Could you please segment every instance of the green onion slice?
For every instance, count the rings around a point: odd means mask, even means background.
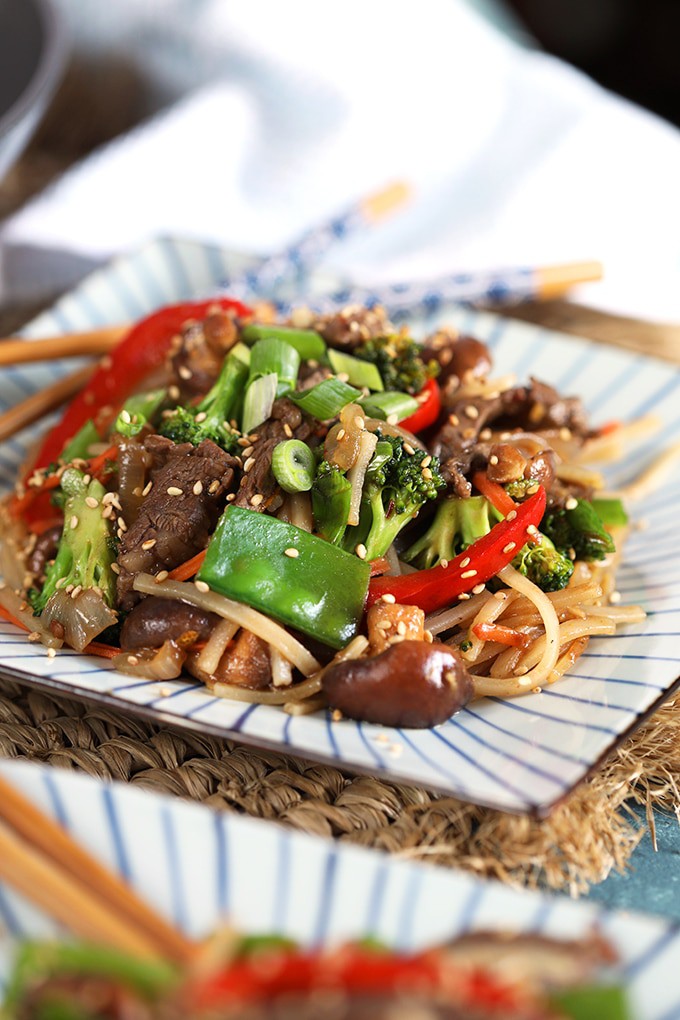
[[[237,342],[230,350],[230,354],[249,366],[251,359],[251,349],[242,342]]]
[[[278,379],[277,374],[272,372],[255,379],[249,386],[245,396],[242,420],[242,430],[246,435],[270,417],[273,404],[277,396],[277,387]]]
[[[317,331],[277,325],[265,325],[251,324],[244,327],[241,331],[241,336],[246,342],[251,344],[263,339],[276,338],[284,341],[296,349],[302,359],[320,359],[324,356],[326,349],[326,344]]]
[[[342,408],[347,404],[361,397],[361,391],[333,377],[324,380],[308,390],[303,392],[289,394],[289,398],[302,410],[321,421],[329,420],[337,416]]]
[[[388,391],[361,398],[358,402],[370,416],[384,420],[396,416],[397,422],[408,418],[418,410],[420,405],[414,398],[404,392]]]
[[[290,493],[309,491],[313,483],[316,464],[314,454],[308,445],[300,440],[292,439],[279,443],[274,449],[272,457],[272,471],[281,488]]]
[[[272,337],[260,340],[254,346],[251,351],[249,377],[249,384],[260,377],[270,374],[275,374],[278,378],[277,395],[281,396],[296,386],[301,357],[294,347],[280,339]]]
[[[384,384],[377,366],[373,363],[355,357],[334,349],[328,349],[328,359],[334,372],[338,374],[343,374],[347,376],[347,380],[350,384],[361,388],[365,387],[372,391],[384,391]]]

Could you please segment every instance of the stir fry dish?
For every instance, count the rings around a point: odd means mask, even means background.
[[[270,935],[239,937],[231,933],[221,936],[218,959],[198,959],[191,973],[183,974],[161,963],[144,961],[111,950],[84,944],[26,944],[19,953],[3,1016],[10,1020],[268,1020],[427,1020],[594,1020],[630,1020],[625,989],[608,975],[615,958],[610,946],[596,934],[578,941],[559,941],[538,936],[473,933],[443,946],[411,954],[398,954],[370,939],[329,950],[304,951],[285,938]]]
[[[384,309],[353,306],[323,316],[302,308],[280,323],[270,309],[223,299],[165,307],[133,327],[45,437],[2,511],[0,611],[54,655],[60,646],[107,657],[123,672],[154,680],[171,680],[186,671],[220,696],[281,706],[295,714],[330,707],[332,715],[409,728],[440,724],[474,697],[522,695],[557,681],[583,653],[589,638],[645,616],[639,608],[616,605],[613,566],[629,522],[622,502],[584,462],[609,455],[626,428],[616,423],[592,430],[580,402],[533,378],[493,377],[491,351],[480,341],[445,328],[419,342],[389,321]]]

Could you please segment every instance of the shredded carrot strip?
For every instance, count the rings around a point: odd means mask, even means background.
[[[15,625],[21,629],[28,632],[29,628],[21,621],[15,617],[7,610],[4,607],[0,606],[0,616],[9,622]]]
[[[492,641],[511,646],[526,649],[530,645],[532,640],[530,636],[508,627],[500,624],[488,623],[480,622],[472,628],[473,634],[482,641]]]
[[[595,431],[598,436],[604,436],[609,435],[617,431],[622,427],[622,423],[618,420],[613,420],[606,422]]]
[[[82,651],[86,654],[91,654],[97,656],[111,659],[120,654],[122,650],[120,648],[103,643],[94,641],[87,645]]]
[[[203,550],[190,559],[169,572],[168,576],[169,580],[182,581],[188,580],[196,574],[202,565],[206,555],[207,550]]]
[[[107,461],[115,461],[118,456],[118,446],[114,444],[102,453],[88,461],[88,469],[90,474],[97,475],[104,466]]]
[[[506,516],[512,511],[517,509],[517,505],[501,485],[491,480],[482,472],[476,472],[473,476],[473,483],[480,493],[485,496],[498,512]]]

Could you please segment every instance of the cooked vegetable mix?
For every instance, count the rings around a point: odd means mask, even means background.
[[[617,624],[641,618],[638,607],[609,609],[616,547],[629,522],[620,499],[592,488],[597,476],[581,467],[599,433],[589,428],[578,399],[562,397],[547,384],[490,378],[492,358],[482,342],[444,329],[421,342],[391,324],[383,309],[353,306],[325,316],[301,309],[281,324],[227,299],[164,308],[134,327],[42,442],[36,463],[3,508],[4,561],[16,563],[14,589],[0,594],[0,610],[25,627],[24,599],[34,608],[34,641],[108,653],[117,667],[144,677],[171,679],[186,669],[220,694],[312,711],[327,706],[335,713],[396,725],[436,725],[473,696],[522,694],[556,681],[582,653],[591,634],[612,632]],[[398,683],[396,663],[410,657],[413,683]],[[447,655],[435,656],[434,634]]]

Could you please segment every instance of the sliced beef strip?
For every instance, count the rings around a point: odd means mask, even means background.
[[[244,471],[234,505],[245,508],[274,513],[283,504],[283,495],[271,471],[272,451],[281,442],[294,437],[308,443],[316,434],[315,424],[308,418],[288,399],[282,398],[274,402],[270,418],[256,429],[257,439],[252,442],[252,451],[244,460]],[[253,504],[252,497],[260,495],[264,497]]]
[[[335,313],[322,316],[314,320],[312,327],[322,336],[331,347],[348,350],[353,350],[368,340],[378,337],[392,335],[396,328],[390,323],[384,308],[377,306],[370,309],[359,305],[350,305]]]
[[[122,650],[161,647],[166,640],[176,641],[189,632],[195,632],[197,641],[207,639],[219,620],[219,616],[182,601],[154,596],[145,598],[135,606],[127,616],[121,628],[120,641]]]
[[[551,387],[532,378],[527,386],[514,387],[492,397],[459,398],[448,406],[445,421],[433,438],[430,449],[441,458],[443,475],[455,494],[464,498],[471,494],[471,485],[467,478],[473,459],[484,467],[485,451],[479,448],[479,434],[493,423],[494,429],[506,430],[519,429],[539,432],[543,428],[568,428],[573,435],[585,438],[588,429],[584,411],[579,398],[563,398]]]
[[[120,572],[117,584],[119,607],[128,612],[141,597],[132,587],[134,575],[141,571],[152,573],[172,569],[205,548],[226,502],[226,496],[233,486],[238,461],[207,439],[196,447],[188,443],[176,445],[166,438],[154,435],[145,440],[145,448],[151,455],[153,462],[151,473],[152,489],[144,501],[134,524],[121,535],[118,559]],[[197,495],[193,490],[200,481],[201,490]],[[152,541],[150,549],[142,547]]]
[[[179,391],[179,400],[183,402],[205,394],[215,381],[222,365],[225,354],[237,342],[237,327],[233,316],[227,312],[216,308],[200,321],[194,320],[188,321],[174,341],[170,351],[169,362],[172,375],[172,381]]]

